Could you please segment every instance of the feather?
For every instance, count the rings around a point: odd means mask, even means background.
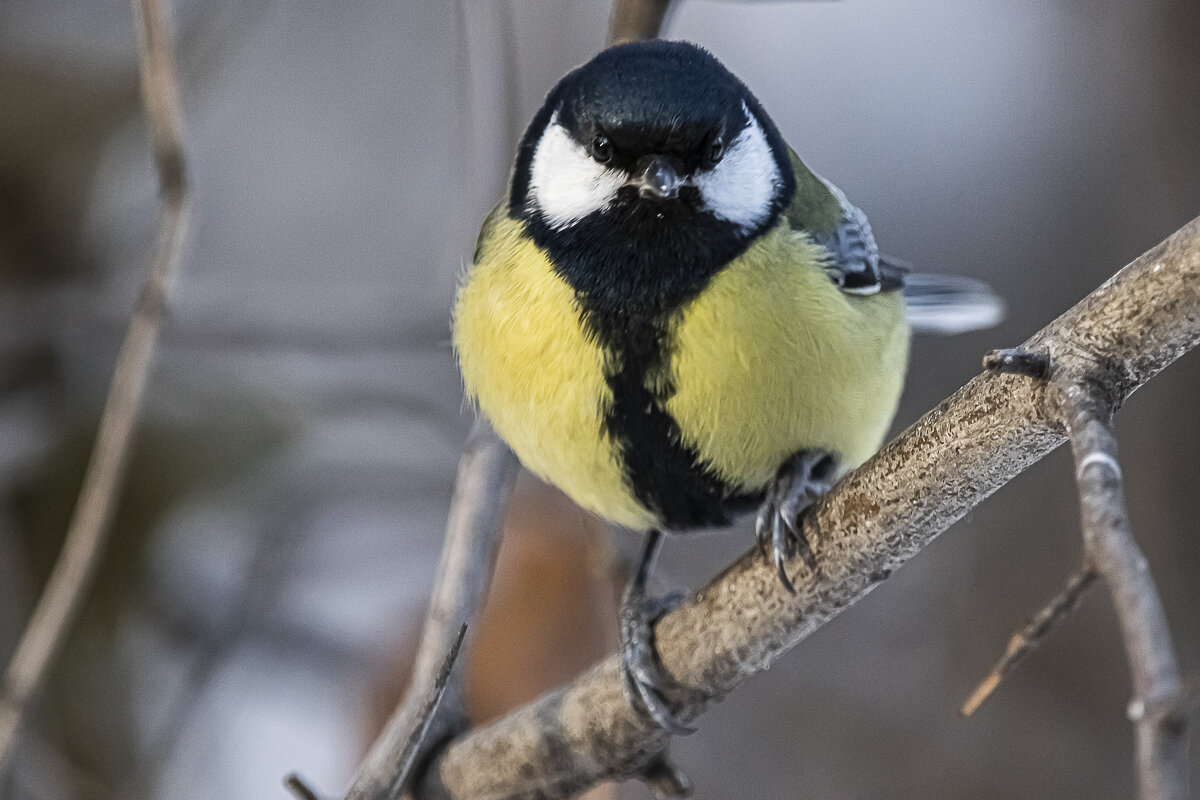
[[[988,328],[997,324],[1005,317],[1003,300],[984,282],[967,277],[926,273],[909,273],[904,276],[903,294],[906,301],[906,317],[914,333],[928,333],[951,335]]]

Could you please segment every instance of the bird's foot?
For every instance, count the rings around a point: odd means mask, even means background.
[[[653,627],[659,619],[682,602],[683,596],[679,592],[662,598],[650,598],[640,591],[633,591],[633,586],[624,598],[620,613],[620,627],[622,675],[630,702],[636,707],[640,706],[654,722],[671,734],[682,735],[693,733],[695,729],[685,724],[669,707],[661,690],[676,683],[663,669],[655,647]]]
[[[692,796],[692,783],[667,756],[666,752],[660,752],[642,768],[638,775],[641,781],[650,789],[656,800],[685,800]]]
[[[788,591],[794,594],[795,588],[786,571],[786,560],[797,550],[810,568],[816,567],[813,551],[798,522],[800,513],[822,495],[829,491],[837,468],[837,460],[834,455],[816,449],[802,451],[788,459],[780,468],[757,515],[756,522],[756,534],[760,549],[771,558],[776,567],[781,582]]]

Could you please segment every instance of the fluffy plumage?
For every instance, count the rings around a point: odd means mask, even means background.
[[[651,42],[612,48],[568,75],[552,90],[521,143],[507,201],[497,206],[483,226],[473,262],[455,302],[454,342],[467,391],[529,469],[562,489],[585,508],[626,527],[682,530],[724,523],[759,503],[783,463],[800,451],[821,450],[835,455],[842,470],[859,464],[879,446],[894,413],[906,366],[909,329],[904,317],[903,270],[882,263],[864,215],[792,153],[752,93],[707,52],[683,42]]]
[[[608,521],[647,531],[645,549],[621,604],[622,675],[631,701],[671,734],[692,730],[672,711],[661,689],[669,683],[654,652],[652,626],[672,603],[647,597],[646,584],[664,529],[676,532],[722,524],[759,505],[756,531],[788,588],[787,560],[803,537],[796,525],[797,513],[843,471],[863,461],[878,447],[894,414],[907,362],[909,330],[904,311],[905,266],[881,257],[865,215],[834,186],[812,173],[788,146],[751,92],[707,52],[686,43],[650,42],[611,48],[560,80],[531,124],[520,145],[508,197],[488,217],[455,305],[454,341],[467,392],[527,467]],[[918,283],[924,323],[937,323],[963,287],[928,279]],[[950,325],[960,326],[988,300],[987,292],[973,296]]]

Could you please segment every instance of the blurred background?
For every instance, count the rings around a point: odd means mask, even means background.
[[[142,416],[133,464],[98,583],[26,731],[0,795],[9,799],[144,798],[254,800],[285,796],[280,777],[296,769],[329,794],[341,790],[401,690],[436,561],[457,456],[469,425],[448,340],[451,295],[482,218],[503,190],[517,138],[555,79],[602,47],[609,7],[593,0],[477,0],[335,4],[180,0],[173,4],[197,215]],[[869,213],[882,247],[924,269],[965,273],[991,281],[1009,302],[1000,328],[952,339],[918,339],[897,431],[972,376],[985,349],[1018,343],[1200,210],[1200,8],[1193,0],[726,2],[682,0],[664,34],[703,43],[750,85],[800,154]],[[998,655],[1011,631],[1056,591],[1081,554],[1069,455],[1061,450],[1014,481],[868,597],[726,700],[673,750],[701,798],[1129,798],[1133,787],[1128,675],[1110,605],[1100,590],[968,721],[956,709]],[[155,184],[139,99],[129,4],[116,0],[6,0],[0,7],[0,652],[6,659],[61,543],[119,342],[148,259],[156,224]],[[474,715],[487,720],[561,682],[610,651],[615,643],[615,584],[604,565],[637,547],[629,532],[606,533],[552,489],[521,479],[469,684]],[[1118,419],[1132,522],[1159,584],[1185,671],[1200,667],[1200,355],[1191,353],[1134,397]],[[658,588],[696,587],[751,544],[749,529],[668,541]],[[599,788],[594,797],[647,798],[642,786]]]

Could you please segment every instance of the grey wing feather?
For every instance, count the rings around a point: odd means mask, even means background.
[[[818,176],[840,204],[842,212],[840,224],[831,232],[810,234],[813,240],[827,249],[831,257],[825,267],[835,282],[846,294],[867,295],[885,291],[902,290],[906,301],[906,316],[914,332],[950,335],[994,326],[1002,320],[1004,313],[1003,302],[986,283],[966,277],[912,272],[908,263],[880,253],[865,213],[849,202],[843,192],[830,182]]]
[[[881,253],[879,257],[879,272],[883,291],[891,291],[903,289],[906,283],[907,277],[912,271],[912,266],[903,260]]]
[[[880,254],[868,220],[864,212],[849,202],[844,193],[831,182],[817,176],[822,181],[839,203],[842,213],[840,224],[830,232],[809,233],[813,240],[827,249],[831,257],[828,268],[835,281],[843,291],[849,294],[869,295],[886,289],[880,270]]]

